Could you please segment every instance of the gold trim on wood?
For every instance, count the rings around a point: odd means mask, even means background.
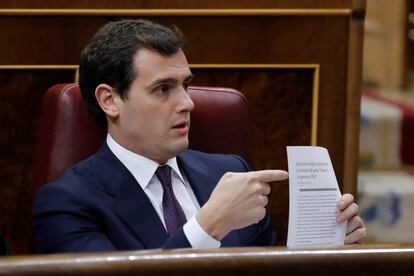
[[[313,90],[312,111],[312,117],[311,138],[311,143],[312,147],[317,145],[317,141],[318,117],[319,96],[319,87],[320,71],[320,67],[318,64],[315,68],[313,82]]]
[[[204,69],[208,68],[209,69],[219,68],[230,69],[232,68],[237,69],[237,68],[244,69],[278,69],[291,68],[310,69],[314,69],[319,68],[319,64],[190,64],[190,67],[196,69],[200,68]]]
[[[44,70],[48,69],[65,70],[77,70],[79,66],[77,65],[0,65],[0,70]]]
[[[0,15],[7,16],[290,16],[294,15],[309,16],[348,16],[352,14],[352,9],[0,9]]]
[[[79,77],[79,66],[77,65],[0,65],[0,70],[75,70],[74,80],[77,84]]]
[[[79,66],[76,70],[74,80],[75,83],[79,83]]]

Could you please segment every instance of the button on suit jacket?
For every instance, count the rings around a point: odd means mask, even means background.
[[[162,223],[150,201],[135,179],[122,163],[118,160],[105,143],[96,154],[70,168],[61,179],[44,186],[37,192],[34,209],[34,216],[37,250],[42,253],[110,251],[121,250],[134,250],[160,248],[178,248],[191,247],[181,227],[175,234],[168,235]],[[209,154],[191,150],[187,150],[177,157],[179,166],[186,176],[201,207],[205,204],[219,180],[227,172],[244,172],[249,170],[248,166],[242,158],[234,155]],[[254,246],[273,245],[275,241],[275,234],[267,214],[264,219],[258,223],[242,229],[232,231],[221,241],[222,247],[235,246]]]

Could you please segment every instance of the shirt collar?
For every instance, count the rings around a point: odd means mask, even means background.
[[[108,132],[106,141],[109,148],[114,154],[132,174],[143,189],[145,189],[154,175],[156,170],[160,164],[154,161],[143,156],[133,152],[123,147],[114,140]],[[186,185],[183,177],[179,169],[176,156],[168,160],[165,164],[170,166],[175,174],[181,181],[185,185]]]

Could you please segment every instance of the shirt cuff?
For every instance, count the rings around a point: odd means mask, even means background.
[[[183,227],[183,230],[187,238],[193,249],[200,249],[219,248],[221,245],[221,243],[210,236],[199,224],[194,215]]]

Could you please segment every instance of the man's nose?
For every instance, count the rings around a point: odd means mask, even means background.
[[[184,89],[183,88],[180,94],[180,112],[185,112],[183,111],[190,112],[194,109],[194,103],[190,96],[189,91]]]

